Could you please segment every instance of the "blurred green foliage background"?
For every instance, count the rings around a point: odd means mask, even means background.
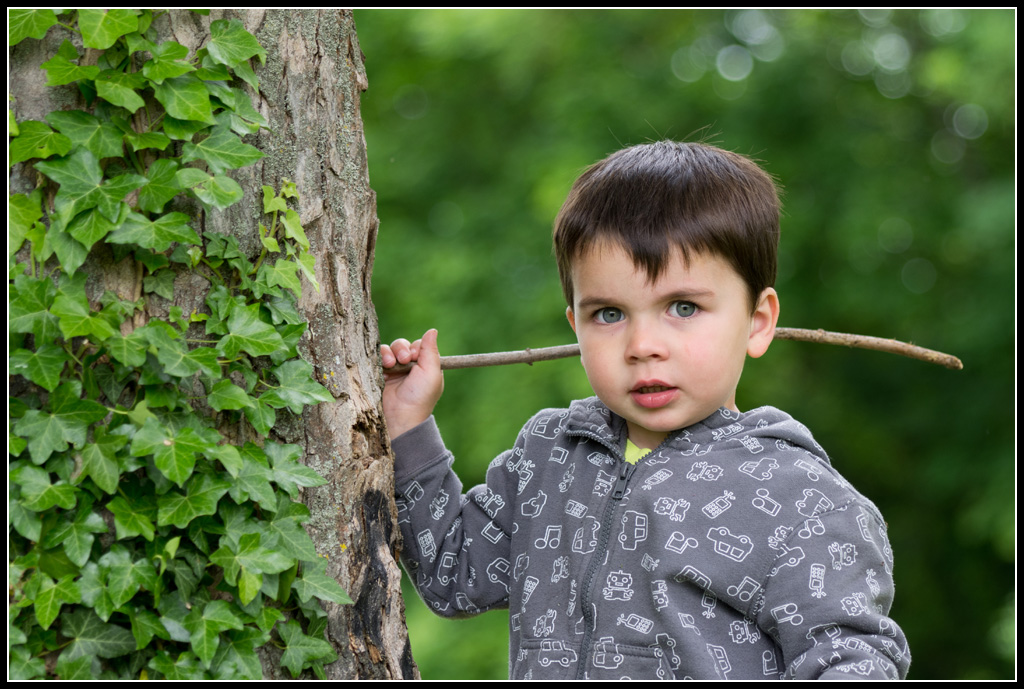
[[[381,220],[372,288],[383,340],[416,336],[437,326],[443,355],[545,346],[572,342],[550,247],[550,225],[574,178],[589,164],[624,146],[665,138],[709,141],[760,160],[786,189],[778,289],[783,306],[779,325],[837,330],[897,338],[959,355],[966,369],[956,372],[887,354],[779,341],[763,359],[748,362],[737,400],[742,409],[773,403],[807,424],[846,477],[877,503],[888,521],[896,558],[894,617],[907,633],[913,655],[911,679],[1008,678],[1015,668],[1015,109],[1015,12],[944,10],[887,11],[583,11],[359,10],[355,15],[371,85],[362,102],[371,174]],[[537,410],[592,394],[577,361],[449,372],[437,417],[465,485],[481,481],[489,460],[512,443],[521,425]],[[495,612],[465,622],[435,618],[410,590],[407,597],[414,655],[425,678],[506,678],[507,616]]]

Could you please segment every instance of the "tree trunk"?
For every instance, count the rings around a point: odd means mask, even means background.
[[[304,500],[313,517],[306,525],[320,555],[328,559],[328,571],[354,599],[354,605],[324,604],[329,616],[328,635],[339,659],[324,669],[330,679],[418,678],[410,652],[396,558],[401,543],[393,497],[392,461],[382,413],[377,321],[370,296],[370,279],[377,226],[375,195],[370,188],[359,101],[367,82],[351,10],[214,10],[207,18],[187,11],[172,11],[154,24],[162,35],[195,50],[208,39],[211,20],[239,18],[267,51],[266,65],[256,67],[261,89],[254,103],[270,127],[247,140],[267,155],[256,164],[231,173],[245,191],[245,200],[221,213],[203,214],[204,229],[234,235],[251,261],[259,254],[260,244],[255,229],[261,217],[262,184],[279,189],[283,178],[294,181],[301,197],[300,216],[315,256],[319,293],[307,286],[299,305],[310,326],[299,350],[314,367],[316,378],[332,392],[337,402],[308,407],[301,418],[280,409],[274,439],[304,446],[306,463],[329,481],[324,487],[304,489]],[[18,120],[41,119],[49,110],[79,107],[70,88],[48,88],[39,66],[59,43],[52,34],[42,41],[25,41],[11,52],[11,92],[16,95]],[[109,288],[128,299],[140,289],[131,258],[115,263],[110,255],[95,250],[84,268],[101,267],[102,285],[89,285],[90,299]],[[175,302],[188,312],[202,307],[209,282],[183,271],[174,282]],[[269,643],[260,656],[265,678],[286,678],[277,650]],[[27,192],[35,185],[32,168],[18,164],[10,176],[11,191]],[[154,295],[149,308],[166,314],[170,303]]]
[[[418,677],[409,646],[400,587],[401,572],[396,562],[400,539],[393,497],[392,459],[382,413],[377,321],[369,292],[377,225],[375,194],[370,188],[359,101],[367,80],[351,11],[251,11],[241,14],[247,26],[268,52],[266,67],[257,71],[261,81],[258,109],[270,121],[270,132],[261,132],[258,147],[268,155],[259,164],[241,171],[246,178],[237,180],[257,199],[261,184],[279,185],[282,178],[292,178],[301,193],[301,219],[316,255],[320,293],[306,289],[300,307],[309,321],[308,356],[319,380],[331,390],[338,402],[310,407],[285,440],[306,447],[306,463],[328,479],[328,485],[307,491],[304,499],[314,518],[306,525],[320,553],[328,557],[328,573],[339,581],[356,603],[350,606],[329,605],[329,633],[340,659],[326,669],[329,679]],[[237,213],[249,213],[245,225],[252,227],[252,207]]]

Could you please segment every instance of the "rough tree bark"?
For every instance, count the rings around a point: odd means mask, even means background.
[[[245,200],[222,213],[203,215],[204,229],[235,235],[251,260],[260,253],[256,228],[262,214],[260,185],[279,188],[283,177],[295,182],[301,197],[300,217],[315,254],[320,293],[306,287],[300,306],[310,323],[302,349],[320,381],[333,393],[337,402],[309,408],[301,418],[278,412],[280,441],[303,445],[306,462],[329,481],[324,487],[305,490],[304,499],[313,516],[306,526],[320,553],[328,558],[328,572],[348,591],[355,605],[328,605],[328,635],[340,658],[326,669],[329,679],[418,678],[409,646],[396,559],[400,539],[393,499],[392,461],[380,404],[382,379],[379,362],[377,321],[370,297],[370,280],[377,227],[375,193],[370,189],[359,102],[367,81],[351,10],[238,10],[212,12],[208,18],[185,11],[172,11],[155,24],[162,35],[195,50],[209,37],[210,22],[220,18],[239,18],[267,51],[266,66],[255,65],[261,88],[254,105],[269,122],[269,130],[247,140],[267,155],[256,165],[231,173],[245,190]],[[10,91],[17,95],[18,119],[41,119],[49,110],[81,107],[72,88],[48,88],[39,66],[61,43],[52,34],[42,41],[24,41],[10,54]],[[108,288],[129,299],[138,288],[132,259],[114,263],[112,256],[93,252],[87,265],[101,267],[102,283],[88,286],[97,295]],[[175,300],[187,312],[202,309],[209,282],[183,272],[175,282]],[[27,192],[34,186],[33,170],[18,164],[10,175],[11,191]],[[274,649],[268,645],[262,659],[265,678],[285,678]],[[150,308],[165,315],[170,304],[154,296]],[[246,440],[244,428],[235,433]]]

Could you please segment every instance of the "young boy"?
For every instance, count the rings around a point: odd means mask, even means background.
[[[746,356],[762,356],[772,341],[780,304],[774,288],[779,215],[777,191],[769,175],[743,156],[702,144],[662,142],[624,149],[593,166],[577,180],[555,222],[554,243],[570,323],[580,342],[582,363],[597,396],[536,414],[523,428],[514,446],[490,463],[486,483],[463,494],[431,415],[443,387],[434,330],[412,344],[402,339],[381,348],[384,367],[416,362],[406,374],[387,373],[383,405],[396,458],[396,494],[405,544],[403,558],[423,598],[441,615],[462,616],[506,605],[510,610],[510,678],[649,679],[903,678],[911,661],[904,634],[887,615],[892,601],[892,558],[884,522],[876,507],[842,478],[804,426],[771,406],[740,412],[734,396]]]

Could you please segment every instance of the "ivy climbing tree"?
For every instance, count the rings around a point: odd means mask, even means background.
[[[389,451],[380,411],[376,321],[368,291],[376,222],[357,104],[366,79],[350,13],[339,11],[234,11],[78,10],[9,10],[10,115],[9,174],[9,674],[11,678],[109,679],[381,678],[414,677],[399,591]]]

